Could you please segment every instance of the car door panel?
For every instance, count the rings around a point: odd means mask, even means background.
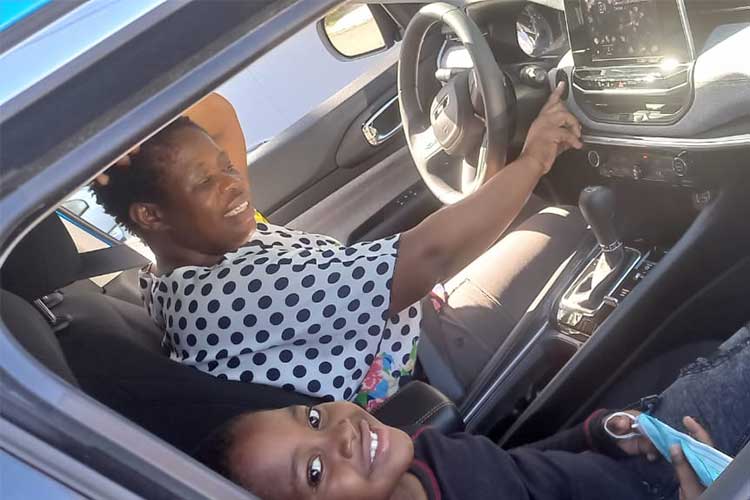
[[[391,155],[289,222],[289,226],[313,232],[328,234],[343,242],[349,242],[383,236],[405,229],[413,220],[419,220],[439,205],[436,199],[426,190],[412,161],[408,148],[403,147]],[[415,204],[427,208],[420,210]],[[407,214],[414,216],[408,219]]]
[[[275,223],[334,236],[345,242],[393,234],[413,226],[439,206],[436,200],[425,188],[410,157],[400,125],[397,96],[397,51],[391,51],[390,66],[381,57],[376,67],[353,82],[290,128],[248,155],[255,205]],[[372,118],[379,132],[386,134],[395,128],[392,137],[374,146],[363,133],[363,126]],[[419,74],[429,75],[435,72],[435,57],[424,57],[420,63]],[[426,37],[425,46],[442,43],[442,37]]]
[[[249,154],[248,161],[255,206],[278,222],[284,223],[308,208],[300,205],[298,214],[288,207],[280,213],[274,213],[303,191],[338,170],[337,155],[340,146],[349,129],[359,126],[354,120],[371,107],[381,103],[395,92],[396,66],[391,62],[390,67],[376,68],[361,78],[372,81],[360,82],[356,81],[326,101],[286,130]],[[389,152],[392,143],[403,139],[396,137],[378,147],[371,147],[363,138],[358,146],[355,141],[348,141],[348,156],[358,159],[361,164],[374,157],[383,156]],[[348,175],[340,178],[336,176],[331,178],[330,193],[352,177]],[[356,169],[355,163],[350,163],[347,167]],[[380,72],[373,78],[373,72]],[[313,201],[309,206],[323,197]]]

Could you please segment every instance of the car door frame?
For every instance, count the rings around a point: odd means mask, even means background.
[[[0,220],[0,260],[4,261],[22,236],[54,209],[63,196],[88,181],[126,151],[129,146],[155,133],[164,123],[295,31],[317,19],[341,1],[335,0],[315,0],[276,2],[257,13],[247,4],[235,8],[247,10],[231,32],[220,30],[222,19],[212,21],[214,45],[206,47],[187,40],[180,41],[195,57],[169,78],[154,82],[146,88],[133,85],[127,88],[130,98],[124,106],[108,102],[87,103],[89,113],[98,110],[104,118],[84,129],[73,127],[66,131],[55,121],[56,107],[84,91],[64,84],[109,61],[124,72],[128,61],[123,56],[130,42],[148,46],[167,34],[178,37],[180,30],[176,22],[193,16],[195,22],[205,19],[205,6],[194,0],[188,0],[177,6],[149,12],[139,19],[136,34],[119,32],[115,39],[103,41],[79,63],[65,69],[61,85],[43,92],[37,85],[9,100],[0,99],[0,110],[14,109],[13,113],[0,113],[0,128],[9,144],[15,135],[31,129],[42,132],[51,128],[54,135],[31,153],[12,146],[6,150],[0,175],[0,203],[5,215]],[[3,389],[0,395],[0,416],[78,462],[109,478],[138,495],[168,498],[248,498],[248,494],[54,375],[21,348],[4,323],[0,327],[0,373]]]

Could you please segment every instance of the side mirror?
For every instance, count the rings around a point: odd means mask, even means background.
[[[124,241],[126,238],[126,234],[122,227],[119,225],[115,225],[108,233],[108,234],[119,241]]]
[[[90,207],[89,203],[82,199],[72,199],[64,201],[61,205],[64,208],[68,210],[76,216],[81,217]]]
[[[396,40],[397,27],[393,21],[381,7],[376,5],[371,6],[364,4],[350,3],[333,10],[322,19],[319,25],[319,32],[326,43],[335,55],[348,59],[352,59],[373,53],[391,47]]]

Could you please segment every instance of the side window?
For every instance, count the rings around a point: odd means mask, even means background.
[[[342,28],[347,21],[351,23],[358,19],[365,19],[356,30],[367,29],[370,33],[370,40],[366,47],[380,46],[377,50],[370,50],[356,58],[346,57],[333,47],[325,31],[326,19],[310,24],[262,56],[230,80],[217,89],[234,107],[243,130],[249,152],[273,138],[319,107],[355,82],[361,83],[360,77],[369,73],[380,72],[396,62],[399,48],[392,33],[396,32],[395,23],[391,22],[391,30],[372,31],[378,28],[367,5],[358,4],[352,7],[364,9],[351,11],[351,16],[338,14],[338,9],[329,15],[338,15],[339,21],[332,22],[331,27]],[[340,40],[350,38],[353,32],[344,30]]]
[[[323,21],[324,32],[333,48],[345,57],[357,57],[385,48],[386,43],[373,13],[367,5],[359,4],[347,4],[338,8],[326,16]]]
[[[86,186],[80,189],[61,203],[58,214],[80,253],[96,250],[120,244],[125,244],[151,261],[155,262],[155,257],[149,248],[137,237],[131,234],[104,211],[103,207],[97,204],[96,199]],[[92,278],[93,282],[100,286],[104,286],[121,273],[118,272]]]

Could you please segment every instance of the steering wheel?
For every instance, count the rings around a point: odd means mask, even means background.
[[[474,192],[483,184],[488,172],[498,172],[505,164],[512,119],[506,97],[506,79],[495,60],[491,50],[479,28],[460,8],[444,3],[433,3],[422,7],[410,22],[403,37],[398,69],[398,90],[401,118],[409,149],[418,170],[426,185],[443,204],[452,204]],[[433,99],[427,114],[423,109],[420,98],[420,81],[417,68],[425,35],[437,23],[444,23],[452,30],[467,50],[473,62],[473,71],[462,71],[448,79]],[[453,188],[444,178],[449,173],[453,181],[460,182],[460,189]]]

